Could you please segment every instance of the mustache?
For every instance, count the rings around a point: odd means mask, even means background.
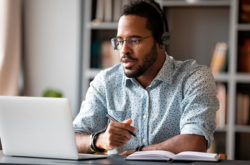
[[[122,54],[121,60],[126,58],[132,60],[137,60],[137,59],[132,57],[128,54],[124,54],[123,56]]]

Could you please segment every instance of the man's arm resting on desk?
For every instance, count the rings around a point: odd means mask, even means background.
[[[184,151],[196,151],[205,152],[206,150],[206,141],[204,137],[204,136],[188,134],[180,134],[182,135],[178,135],[171,138],[158,144],[155,144],[147,146],[144,147],[143,150],[165,150],[170,151],[174,153],[178,153]]]
[[[193,151],[206,152],[206,141],[204,137],[199,135],[187,134],[182,134],[173,137],[160,143],[146,146],[144,146],[142,150],[144,151],[151,150],[164,150],[169,151],[174,153],[178,153],[184,151]],[[136,151],[134,150],[127,150],[121,153],[119,154],[121,155],[127,155],[131,154]]]

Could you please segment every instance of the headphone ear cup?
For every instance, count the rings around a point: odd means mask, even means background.
[[[161,37],[161,41],[163,45],[168,45],[170,40],[170,36],[169,32],[164,32]]]

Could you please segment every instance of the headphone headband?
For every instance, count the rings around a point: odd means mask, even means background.
[[[157,12],[160,16],[162,21],[163,27],[163,33],[161,37],[161,40],[162,44],[167,45],[169,44],[169,39],[170,35],[169,34],[168,25],[166,20],[164,16],[164,12],[157,6],[155,1],[154,0],[146,1],[147,0],[143,1],[145,2],[152,6]]]

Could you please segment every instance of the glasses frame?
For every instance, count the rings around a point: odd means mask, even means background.
[[[127,39],[119,41],[122,42],[121,48],[118,48],[119,45],[117,43],[118,38],[116,37],[115,37],[111,39],[111,43],[115,51],[116,50],[120,50],[123,46],[125,41],[129,46],[130,47],[132,46],[130,45],[135,45],[140,44],[140,42],[150,37],[152,37],[152,35],[148,36],[142,37],[128,37]],[[136,40],[139,42],[137,43],[130,42],[134,40]],[[138,39],[135,39],[136,38]]]

